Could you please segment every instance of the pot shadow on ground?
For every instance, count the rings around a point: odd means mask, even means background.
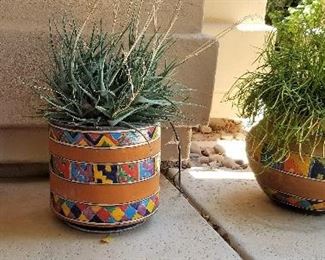
[[[80,232],[74,230],[66,225],[55,217],[50,208],[49,187],[48,178],[42,178],[37,177],[33,178],[18,178],[14,179],[0,178],[0,236],[6,238],[6,241],[21,241],[33,239],[47,240],[48,239],[55,239],[63,235],[76,239],[81,237]]]
[[[50,208],[50,192],[48,178],[34,178],[0,179],[0,234],[1,236],[0,243],[3,236],[6,242],[10,244],[10,241],[17,241],[36,240],[42,241],[63,238],[69,241],[74,241],[88,239],[97,242],[105,236],[105,234],[100,234],[84,232],[73,228],[69,226],[63,221],[57,218]],[[127,236],[137,232],[143,232],[149,228],[153,228],[150,218],[145,223],[125,232],[116,233],[116,235]],[[178,193],[177,197],[182,197]]]

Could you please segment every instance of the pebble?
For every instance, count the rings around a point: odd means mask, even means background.
[[[224,128],[225,124],[223,119],[216,118],[212,118],[214,119],[210,119],[210,121],[209,126],[215,131],[219,131],[223,126]]]
[[[209,161],[209,157],[202,156],[201,158],[200,156],[199,162],[202,164],[209,164],[210,160]]]
[[[230,133],[235,133],[239,132],[242,128],[242,123],[239,121],[229,119],[217,118],[212,118],[211,120],[210,118],[210,122],[209,126],[215,131],[218,131],[223,130]]]
[[[209,158],[210,162],[215,162],[222,163],[224,159],[224,156],[223,156],[219,154],[213,154],[215,155],[210,155]]]
[[[201,154],[201,150],[202,150],[200,146],[201,145],[196,144],[198,143],[193,143],[192,141],[190,148],[190,152],[196,154]]]
[[[242,165],[241,166],[242,169],[247,169],[248,168],[248,164],[244,164]]]
[[[239,165],[232,159],[228,157],[224,157],[223,161],[222,163],[224,167],[229,168],[234,170],[238,170],[241,169],[240,165]]]
[[[185,169],[189,169],[193,167],[193,163],[189,161],[190,162],[186,162],[188,163],[182,165],[182,168]]]
[[[216,154],[218,154],[225,155],[226,153],[225,149],[220,145],[218,144],[216,144],[213,148]]]
[[[208,147],[207,147],[203,149],[201,153],[202,153],[202,155],[209,157],[210,155],[215,154],[215,152],[214,148]]]
[[[190,153],[190,159],[196,160],[199,159],[200,155],[201,154],[195,153]]]
[[[218,162],[214,161],[209,163],[210,167],[215,168],[220,168],[222,165]]]
[[[235,162],[236,163],[241,166],[245,165],[244,164],[244,161],[242,160],[234,160]]]
[[[205,134],[209,134],[212,133],[212,128],[208,126],[200,126],[200,129],[201,133]]]

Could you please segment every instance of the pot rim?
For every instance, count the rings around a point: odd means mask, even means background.
[[[105,126],[93,127],[71,125],[57,121],[48,121],[49,126],[54,128],[58,128],[62,130],[66,130],[74,132],[89,133],[116,133],[135,132],[148,129],[148,128],[155,127],[159,127],[161,126],[160,122],[152,124],[142,124],[134,125],[135,129],[123,127],[109,127]]]

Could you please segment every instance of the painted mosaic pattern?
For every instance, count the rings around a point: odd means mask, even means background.
[[[94,224],[111,224],[113,225],[126,223],[132,221],[139,221],[155,212],[158,207],[159,203],[159,194],[156,194],[148,198],[138,202],[127,204],[115,206],[105,206],[91,205],[86,203],[74,202],[60,197],[52,193],[51,196],[51,202],[55,211],[59,214],[71,220],[76,221],[81,223]]]
[[[260,162],[264,165],[270,166],[273,169],[288,173],[290,173],[301,176],[321,180],[325,180],[325,159],[316,157],[312,158],[304,155],[303,160],[298,153],[292,153],[289,158],[285,161],[281,163],[270,163],[270,155],[263,151],[261,154]]]
[[[265,188],[264,190],[266,194],[272,198],[272,199],[282,203],[283,204],[289,205],[298,208],[309,211],[315,211],[324,212],[325,210],[325,201],[317,201],[305,199],[294,195],[290,195],[277,191],[273,190],[269,188]]]
[[[51,157],[51,169],[54,173],[63,178],[78,182],[85,183],[100,183],[104,184],[121,183],[131,183],[147,179],[151,177],[160,172],[160,155],[137,162],[122,164],[112,165],[114,164],[90,164],[82,162],[71,161],[64,158],[53,155]]]
[[[134,130],[114,132],[84,132],[58,128],[51,126],[49,130],[49,135],[52,140],[66,144],[84,147],[116,147],[136,145],[146,143],[156,139],[160,137],[160,127],[154,126],[139,130],[141,133]]]

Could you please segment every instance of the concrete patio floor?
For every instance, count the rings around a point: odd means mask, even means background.
[[[162,176],[161,181],[162,190],[161,195],[161,206],[157,214],[148,222],[134,230],[124,233],[111,235],[111,241],[107,244],[99,242],[106,235],[98,235],[81,232],[70,228],[55,218],[49,210],[49,187],[47,178],[27,179],[0,179],[0,260],[39,259],[76,259],[80,260],[87,259],[95,260],[100,259],[210,259],[240,259],[240,257],[200,215],[180,193]]]
[[[0,179],[0,260],[33,259],[93,259],[164,259],[227,259],[288,260],[305,259],[312,260],[325,259],[325,216],[317,216],[307,215],[280,207],[270,201],[257,185],[253,174],[250,170],[234,171],[225,168],[215,169],[196,167],[183,171],[182,180],[183,196],[165,177],[161,177],[161,205],[159,211],[150,221],[135,229],[124,233],[110,235],[110,242],[106,244],[100,242],[106,235],[84,233],[70,228],[54,217],[49,208],[49,186],[47,178],[22,178]],[[245,160],[245,144],[241,141],[224,141],[227,152],[232,158]],[[175,176],[177,169],[169,169],[169,177]]]
[[[186,170],[182,174],[182,185],[184,192],[193,205],[205,215],[216,229],[244,259],[258,259],[266,260],[271,259],[292,260],[301,259],[316,260],[325,258],[325,215],[316,216],[314,215],[308,215],[281,207],[273,203],[262,191],[255,180],[254,175],[250,170],[238,172],[223,168],[217,169],[212,169],[199,167]],[[227,154],[233,153],[234,156],[242,155],[242,158],[234,158],[245,160],[245,147],[244,142],[234,141],[230,147],[231,151],[227,151]],[[177,173],[177,169],[170,169],[169,176],[172,177]]]

